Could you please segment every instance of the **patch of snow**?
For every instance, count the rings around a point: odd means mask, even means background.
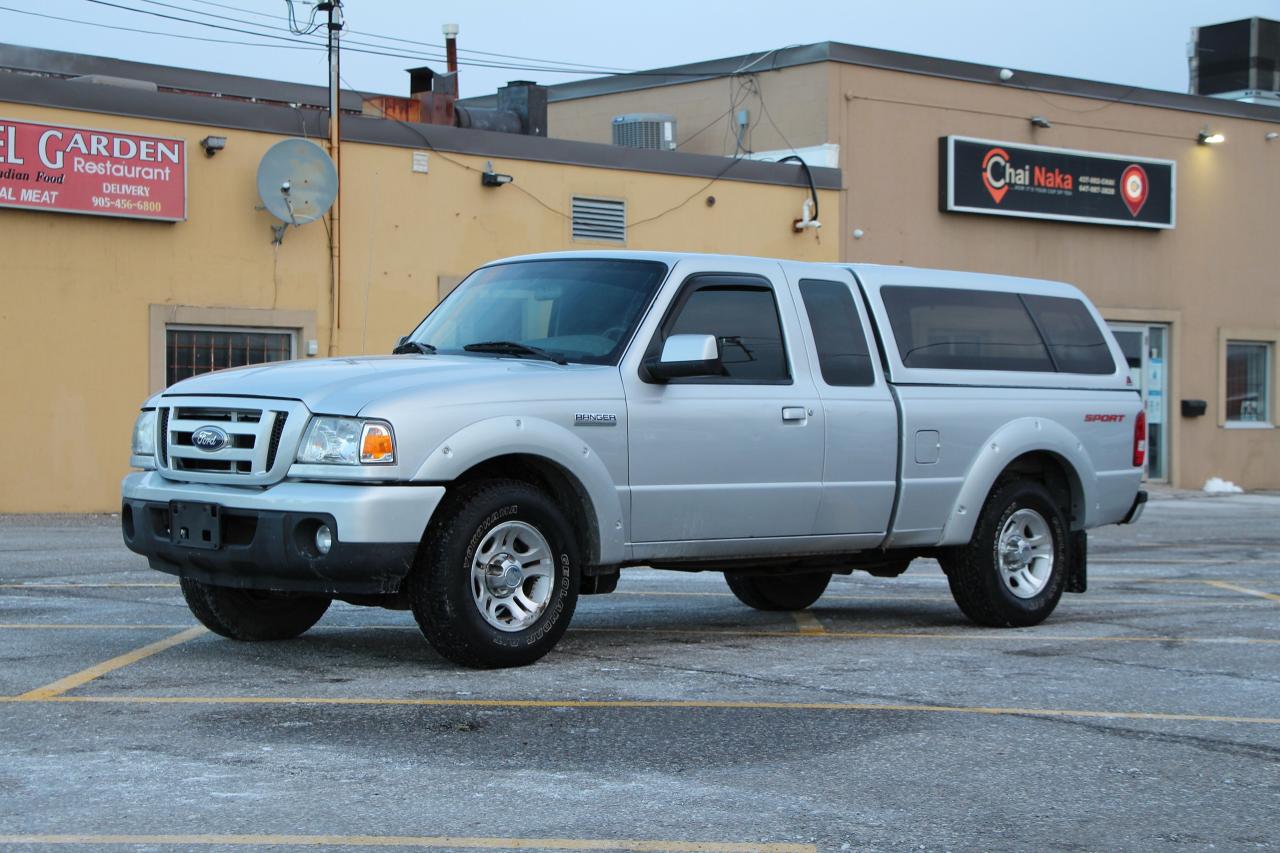
[[[1203,487],[1203,491],[1208,494],[1239,494],[1244,492],[1243,489],[1232,482],[1216,477],[1211,477],[1205,483]]]

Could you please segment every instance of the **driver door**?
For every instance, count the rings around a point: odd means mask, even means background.
[[[811,535],[821,497],[825,417],[808,368],[795,306],[778,263],[747,259],[709,258],[680,260],[622,366],[629,421],[629,459],[632,543],[718,541],[726,543],[703,553],[746,554],[767,546],[762,539]],[[640,369],[643,358],[660,353],[665,339],[674,333],[715,335],[727,375],[653,381]]]

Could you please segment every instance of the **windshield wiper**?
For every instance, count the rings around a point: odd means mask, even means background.
[[[407,354],[411,353],[424,354],[435,354],[437,350],[433,345],[416,341],[409,340],[399,344],[392,350],[392,354]]]
[[[488,341],[469,344],[463,347],[464,351],[516,355],[525,355],[548,360],[561,365],[568,364],[567,360],[559,356],[534,346],[512,341]]]

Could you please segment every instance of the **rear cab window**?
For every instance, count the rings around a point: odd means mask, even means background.
[[[812,331],[822,380],[831,387],[860,387],[874,385],[875,379],[868,342],[849,286],[836,281],[813,279],[800,279],[799,289]]]

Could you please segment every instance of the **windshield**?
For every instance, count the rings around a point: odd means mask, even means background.
[[[615,364],[668,269],[664,263],[650,261],[609,259],[560,259],[509,263],[483,268],[472,274],[431,313],[410,337],[411,341],[432,346],[439,353],[482,352],[520,357],[539,352],[565,361],[592,364]]]

